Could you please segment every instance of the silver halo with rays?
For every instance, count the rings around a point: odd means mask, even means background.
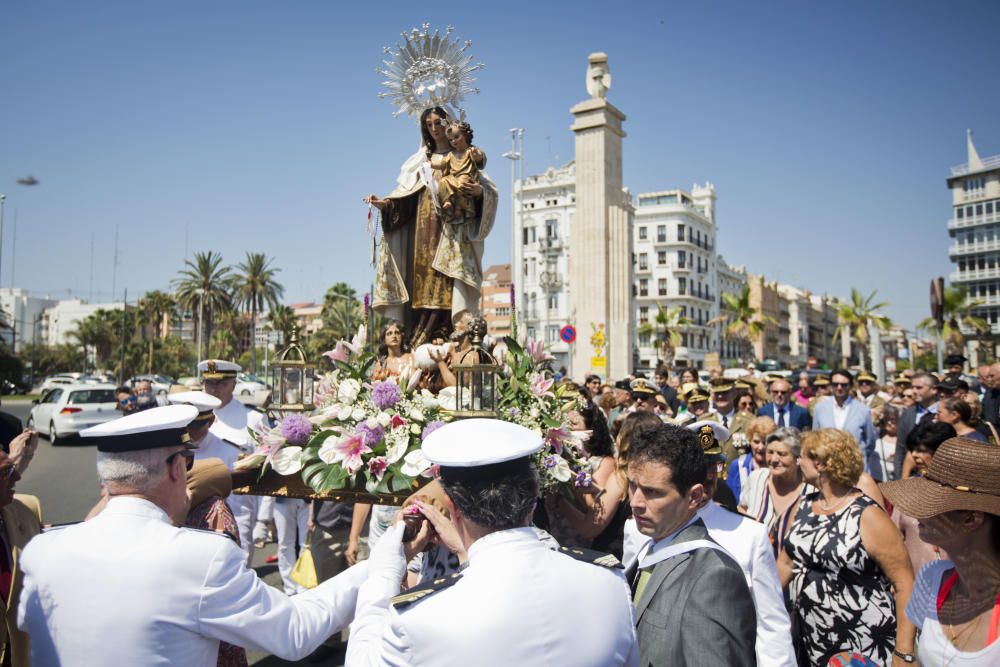
[[[384,53],[391,56],[391,60],[383,60],[385,68],[376,68],[376,72],[386,78],[383,84],[388,90],[379,93],[379,98],[387,98],[400,108],[392,114],[395,118],[404,112],[414,118],[426,109],[435,106],[443,107],[452,117],[464,118],[464,110],[459,106],[467,94],[477,94],[481,91],[472,85],[475,81],[472,73],[484,67],[482,63],[473,63],[473,57],[466,52],[473,42],[468,40],[461,42],[450,37],[454,28],[449,25],[442,37],[436,29],[431,35],[429,23],[424,23],[421,29],[414,28],[408,33],[402,32],[403,44],[397,44],[395,52],[391,47],[384,47]]]

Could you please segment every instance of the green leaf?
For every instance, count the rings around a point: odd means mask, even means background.
[[[309,466],[303,471],[303,476],[309,486],[317,492],[320,493],[333,489],[338,489],[345,488],[345,483],[348,477],[347,470],[338,464],[333,464],[317,463]]]
[[[413,480],[400,472],[392,474],[389,478],[390,481],[389,486],[389,492],[394,493],[412,488]],[[386,474],[388,475],[388,470]]]
[[[325,441],[325,440],[332,436],[337,436],[341,435],[335,430],[331,429],[326,429],[315,434],[307,443],[307,447],[320,447]]]

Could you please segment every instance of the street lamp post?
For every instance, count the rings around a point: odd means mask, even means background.
[[[520,253],[518,253],[518,236],[521,226],[521,207],[518,203],[523,203],[523,198],[520,194],[523,189],[523,179],[524,175],[523,156],[524,128],[511,128],[509,131],[511,135],[511,150],[502,155],[511,161],[511,203],[512,207],[511,218],[512,229],[511,236],[511,280],[516,291],[522,288],[523,275],[520,270]],[[520,167],[520,188],[517,187],[519,165]],[[513,303],[511,316],[513,317]],[[524,303],[523,297],[520,301]]]

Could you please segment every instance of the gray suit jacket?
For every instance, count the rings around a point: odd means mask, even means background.
[[[680,667],[755,666],[756,617],[753,602],[745,577],[738,563],[724,552],[708,548],[701,548],[668,559],[657,564],[636,606],[637,632],[640,651],[640,663],[643,667],[666,665]],[[677,543],[700,539],[711,540],[703,522],[699,519],[678,534],[672,543]]]

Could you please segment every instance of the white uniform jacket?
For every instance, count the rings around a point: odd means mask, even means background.
[[[247,428],[253,428],[266,418],[263,414],[246,406],[234,397],[230,402],[214,411],[216,418],[209,431],[223,440],[233,444],[246,451],[251,451],[253,447]]]
[[[254,650],[270,652],[287,660],[302,659],[352,619],[360,584],[367,577],[367,565],[360,564],[315,588],[291,598],[260,580],[255,572],[245,567],[245,555],[229,538],[212,532],[174,527],[161,509],[147,500],[130,497],[112,497],[105,510],[92,520],[42,534],[31,541],[23,553],[24,585],[18,612],[18,626],[30,634],[33,665],[148,666],[152,665],[215,666],[220,640]]]
[[[485,535],[469,547],[469,564],[456,583],[398,610],[389,600],[398,592],[382,579],[373,576],[362,586],[348,648],[346,667],[377,665],[432,665],[436,667],[563,665],[603,667],[638,664],[638,654],[630,594],[621,571],[583,562],[548,548],[531,528],[518,528]]]
[[[757,635],[755,645],[757,664],[763,666],[796,667],[790,621],[785,605],[773,551],[765,527],[749,518],[736,514],[711,502],[697,511],[697,515],[705,524],[710,537],[725,549],[738,563],[746,576],[753,600],[757,619]],[[634,520],[629,519],[625,525],[624,557],[627,567],[650,538],[638,532]]]
[[[232,470],[237,460],[241,450],[233,444],[223,440],[210,430],[198,444],[194,454],[196,460],[211,458],[216,458],[222,460],[226,467]]]

